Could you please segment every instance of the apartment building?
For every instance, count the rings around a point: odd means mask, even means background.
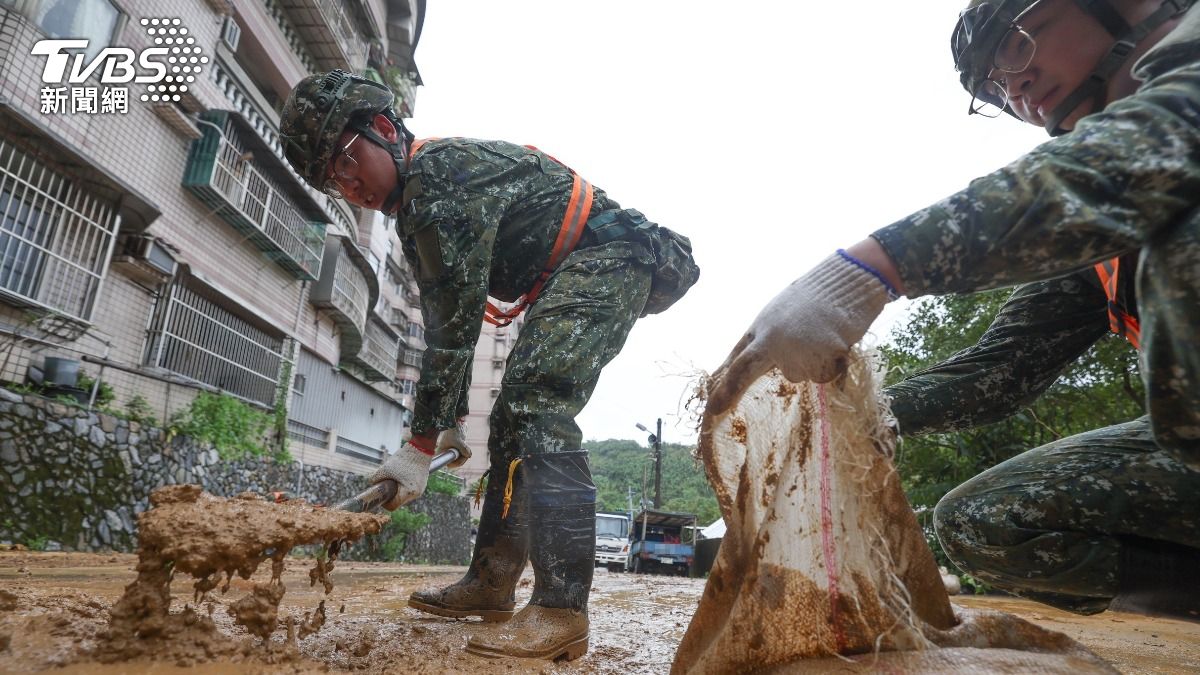
[[[114,387],[117,408],[137,395],[147,399],[160,420],[187,406],[201,390],[223,390],[265,410],[286,403],[292,452],[299,461],[364,473],[399,447],[424,344],[413,280],[385,217],[361,212],[306,186],[284,160],[278,135],[279,111],[292,85],[312,72],[341,68],[382,80],[397,92],[397,112],[410,115],[419,78],[413,56],[423,18],[425,0],[0,0],[0,343],[0,380],[19,383],[48,356],[78,359],[84,370]],[[125,49],[139,77],[148,71],[137,57],[156,47],[170,55],[166,80],[114,82]],[[68,52],[46,53],[44,39],[80,39]],[[59,72],[47,65],[61,56]]]
[[[468,463],[458,469],[457,473],[464,478],[468,486],[474,485],[489,468],[487,448],[489,433],[488,418],[499,393],[508,358],[524,320],[523,314],[506,327],[498,327],[484,322],[473,359],[471,384],[468,394],[470,412],[466,421],[466,438],[474,453]]]

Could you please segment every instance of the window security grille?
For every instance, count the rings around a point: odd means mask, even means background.
[[[211,300],[195,281],[185,277],[175,280],[168,293],[159,302],[148,335],[147,364],[165,369],[222,389],[241,397],[268,406],[273,405],[285,346],[282,336],[271,335]]]
[[[303,423],[293,419],[289,419],[287,427],[288,439],[313,447],[323,448],[327,447],[329,439],[329,432],[325,430]]]
[[[337,438],[336,452],[345,455],[373,464],[382,464],[384,458],[384,454],[381,449],[371,447],[340,436]]]
[[[80,189],[80,181],[72,181],[5,141],[0,141],[0,293],[18,304],[48,308],[74,319],[90,322],[99,290],[107,268],[119,221],[112,206]]]

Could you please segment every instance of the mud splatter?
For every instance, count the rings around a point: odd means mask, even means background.
[[[269,663],[297,659],[293,639],[280,650],[269,641],[279,622],[278,609],[286,590],[281,580],[286,554],[298,544],[326,544],[335,540],[353,541],[381,530],[387,516],[349,513],[317,508],[296,500],[277,504],[248,493],[229,500],[208,495],[194,484],[162,487],[150,495],[152,509],[139,515],[138,576],[112,608],[109,629],[102,635],[94,656],[103,663],[142,658],[172,660],[181,666],[216,659],[259,658]],[[264,561],[271,560],[271,580],[253,585],[249,593],[228,607],[236,623],[263,641],[259,648],[244,640],[231,639],[217,630],[213,619],[186,605],[181,612],[171,613],[170,583],[180,573],[194,578],[195,601],[201,604],[218,585],[227,592],[235,575],[247,581]],[[300,633],[316,631],[324,622],[323,604],[312,618],[305,616]],[[327,592],[333,588],[327,574],[331,566],[320,560],[311,579],[322,582]]]
[[[744,444],[748,439],[748,428],[745,420],[739,417],[735,417],[731,423],[731,430],[730,437],[736,442]]]

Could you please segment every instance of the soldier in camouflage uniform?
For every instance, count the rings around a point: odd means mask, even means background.
[[[400,489],[389,510],[422,494],[432,454],[453,448],[469,456],[458,422],[466,415],[473,354],[485,317],[501,326],[528,307],[489,420],[490,467],[474,555],[465,578],[449,587],[413,593],[410,606],[443,616],[509,620],[498,634],[472,637],[467,650],[483,655],[508,655],[539,658],[579,657],[588,647],[587,601],[594,567],[595,492],[575,418],[591,396],[602,368],[618,353],[637,318],[664,310],[685,293],[698,277],[688,240],[621,206],[557,160],[536,149],[505,142],[454,138],[415,141],[392,111],[392,92],[368,80],[335,71],[306,78],[292,91],[281,118],[290,161],[310,184],[358,205],[395,215],[405,254],[417,272],[427,344],[416,395],[411,441],[374,475],[371,481],[396,480]],[[536,571],[533,597],[514,617],[514,589],[528,558]],[[489,296],[517,306],[505,312],[489,303]]]
[[[1148,416],[1040,446],[990,469],[947,494],[934,511],[937,534],[949,556],[964,569],[1001,588],[1083,614],[1115,609],[1200,619],[1200,334],[1200,166],[1200,8],[1173,1],[976,0],[961,16],[953,41],[955,60],[976,113],[989,106],[1048,129],[1056,138],[964,190],[885,228],[820,265],[771,301],[716,375],[709,404],[714,413],[729,408],[759,373],[778,365],[791,379],[831,380],[848,351],[894,294],[965,293],[1021,283],[979,344],[888,389],[901,435],[958,429],[1003,419],[1043,392],[1066,366],[1111,328],[1138,344]]]

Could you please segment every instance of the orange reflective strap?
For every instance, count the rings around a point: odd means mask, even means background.
[[[413,158],[424,144],[431,141],[439,140],[439,137],[430,137],[428,138],[418,139],[413,142],[409,149],[408,161],[411,162]]]
[[[560,229],[545,268],[528,292],[522,296],[513,307],[506,311],[501,310],[489,300],[485,305],[484,322],[501,327],[509,325],[523,311],[536,300],[545,284],[553,272],[574,249],[580,239],[589,216],[594,197],[594,188],[590,183],[577,174],[573,174],[573,182],[571,194]]]
[[[1126,338],[1135,349],[1140,349],[1140,325],[1138,319],[1120,309],[1117,303],[1119,284],[1120,258],[1116,258],[1093,265],[1108,299],[1108,312],[1111,331]]]

